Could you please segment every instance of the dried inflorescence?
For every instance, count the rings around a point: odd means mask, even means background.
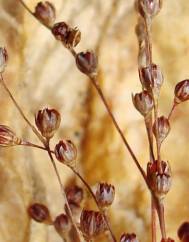
[[[65,189],[68,202],[71,203],[75,203],[79,205],[83,201],[84,197],[84,192],[82,188],[76,185],[72,186],[70,186]]]
[[[48,208],[43,204],[37,203],[33,203],[35,204],[30,205],[28,209],[28,213],[31,218],[38,222],[42,223],[46,223],[48,224],[52,222],[52,221]]]
[[[64,238],[66,234],[70,231],[72,226],[71,227],[71,223],[67,215],[65,214],[61,214],[59,215],[58,215],[55,219],[53,223],[56,230],[59,235],[63,238]]]
[[[18,145],[20,145],[22,142],[22,140],[16,136],[16,135],[13,130],[8,127],[9,126],[1,125],[0,125],[0,146],[5,147],[13,146]]]
[[[166,117],[162,116],[158,118],[157,121],[154,122],[153,128],[153,132],[156,138],[157,140],[158,138],[158,140],[161,144],[168,135],[170,131],[170,125],[169,121]],[[158,132],[157,134],[156,128],[156,124],[158,128]]]
[[[144,16],[153,17],[158,14],[161,9],[162,5],[162,0],[136,0],[136,5],[137,11],[142,15],[140,16],[146,17]]]
[[[184,80],[178,83],[175,88],[175,102],[178,103],[183,102],[189,100],[189,79],[185,79],[187,80]]]
[[[99,183],[97,187],[96,194],[96,199],[100,207],[104,208],[108,207],[113,203],[115,196],[115,189],[113,185],[105,183]]]
[[[139,242],[135,234],[133,233],[130,234],[126,233],[128,234],[125,233],[121,236],[120,241],[121,242]]]

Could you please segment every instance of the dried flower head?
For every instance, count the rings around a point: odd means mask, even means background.
[[[100,207],[102,207],[102,208],[110,206],[113,202],[115,197],[115,189],[113,185],[105,183],[99,183],[96,191],[96,198]]]
[[[56,230],[59,235],[64,238],[64,235],[70,231],[71,229],[71,223],[67,215],[63,214],[60,214],[60,215],[56,217],[53,223]]]
[[[145,117],[152,111],[153,107],[153,100],[151,96],[147,91],[142,91],[144,92],[138,93],[132,96],[133,103],[136,109]]]
[[[57,159],[58,160],[63,163],[69,166],[73,166],[77,157],[77,150],[74,144],[69,140],[61,140],[55,147],[55,155]]]
[[[139,70],[139,74],[141,83],[144,89],[146,89],[148,92],[153,93],[156,98],[159,96],[160,90],[164,80],[163,75],[159,66],[155,64],[153,64],[146,67],[141,67]]]
[[[6,66],[8,58],[8,54],[6,49],[1,47],[0,48],[0,72],[1,74],[4,70]]]
[[[84,196],[83,189],[80,187],[76,185],[72,186],[70,186],[65,189],[66,195],[68,202],[73,202],[77,204],[80,204],[82,201]]]
[[[166,117],[162,116],[157,119],[158,135],[156,133],[156,122],[154,123],[153,128],[153,132],[156,138],[158,138],[159,142],[162,143],[165,138],[166,138],[170,131],[170,126],[169,121]]]
[[[63,22],[58,22],[60,23],[57,23],[53,26],[52,31],[53,34],[56,39],[61,41],[64,45],[66,48],[75,47],[80,42],[81,38],[81,32],[76,28],[71,28],[67,23]]]
[[[121,242],[138,242],[138,240],[135,234],[133,233],[130,234],[126,233],[128,234],[125,233],[121,236],[120,241]]]
[[[162,239],[161,242],[175,242],[173,239],[169,238],[165,239]]]
[[[105,232],[107,229],[104,219],[103,215],[99,212],[97,212],[89,210],[83,210],[81,214],[80,221],[80,225],[82,233],[88,238],[92,238]]]
[[[161,9],[162,5],[162,0],[137,0],[136,3],[136,8],[138,12],[139,12],[142,17],[147,17],[145,16],[152,17],[153,17],[158,14]]]
[[[44,205],[39,203],[35,203],[31,205],[30,205],[28,209],[28,213],[31,218],[38,222],[45,223],[50,223],[52,222],[50,214],[48,208]]]
[[[39,110],[36,116],[35,117],[35,122],[37,127],[43,136],[48,139],[52,138],[58,128],[59,128],[61,120],[61,117],[58,111],[54,109],[50,109],[46,108],[42,110]]]
[[[157,197],[161,199],[165,197],[165,195],[169,192],[171,185],[171,171],[169,163],[164,161],[161,161],[162,173],[159,172],[158,163],[158,161],[154,161],[153,163],[151,162],[150,161],[147,165],[147,180],[149,185],[151,189],[156,195]]]
[[[178,103],[183,102],[189,100],[189,79],[185,79],[187,80],[184,80],[180,82],[176,85],[174,93],[175,93],[175,102]]]
[[[0,146],[5,147],[13,146],[16,145],[20,145],[22,141],[22,140],[18,138],[14,132],[7,126],[3,125],[0,125]]]
[[[187,235],[189,239],[189,222],[185,222],[181,224],[177,232],[178,236],[181,241],[183,241],[185,235],[185,238]]]
[[[56,13],[55,8],[50,2],[46,1],[44,2],[39,2],[35,8],[35,10],[34,14],[38,19],[39,20],[44,24],[50,27],[54,22],[56,17]]]
[[[81,52],[76,55],[76,64],[79,70],[83,73],[87,75],[95,75],[97,71],[97,59],[96,55],[92,52],[91,51],[87,51],[85,52]]]

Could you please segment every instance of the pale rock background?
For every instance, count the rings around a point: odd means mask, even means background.
[[[111,223],[118,239],[122,232],[135,232],[142,242],[150,242],[150,197],[143,181],[115,130],[102,104],[90,84],[89,80],[76,69],[73,57],[63,48],[61,44],[54,40],[53,36],[31,16],[26,12],[17,0],[0,0],[0,45],[7,47],[9,54],[9,62],[5,75],[6,82],[30,120],[34,123],[34,115],[38,109],[48,106],[56,108],[62,113],[62,122],[61,127],[55,138],[54,143],[62,137],[71,139],[76,143],[79,152],[77,168],[85,177],[91,186],[95,186],[98,181],[108,181],[116,186],[116,200],[110,211],[111,217]],[[76,51],[95,49],[99,56],[100,80],[101,85],[115,115],[126,136],[141,162],[144,169],[148,158],[147,146],[144,125],[141,117],[133,107],[130,94],[141,90],[137,72],[137,44],[134,29],[137,19],[133,6],[133,0],[66,0],[52,0],[57,10],[57,21],[63,20],[68,22],[73,26],[78,26],[82,33],[82,40]],[[57,242],[62,241],[53,229],[34,222],[29,219],[26,211],[29,204],[33,201],[43,202],[50,208],[53,217],[61,213],[63,204],[57,180],[47,156],[43,151],[20,147],[0,149],[0,242]],[[167,115],[171,107],[174,87],[177,82],[189,77],[189,4],[188,0],[165,0],[162,10],[153,23],[153,39],[154,61],[161,65],[165,78],[164,87],[161,94],[161,113]],[[173,175],[173,186],[166,199],[166,219],[168,235],[178,240],[176,234],[177,229],[181,222],[189,219],[189,198],[188,194],[189,176],[189,154],[188,150],[189,116],[189,104],[185,103],[179,106],[172,118],[172,130],[163,147],[163,158],[171,163]],[[37,143],[36,138],[29,129],[1,87],[0,92],[0,122],[10,126],[22,137]],[[62,178],[65,184],[72,175],[68,169],[57,163]],[[33,9],[37,1],[27,0],[28,6]],[[104,238],[100,241],[108,241]]]

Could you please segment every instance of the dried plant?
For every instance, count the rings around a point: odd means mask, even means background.
[[[52,33],[56,40],[60,41],[63,46],[68,49],[73,56],[77,67],[81,72],[87,76],[96,90],[110,117],[125,147],[129,152],[145,183],[151,197],[151,220],[152,242],[157,242],[157,236],[156,217],[158,217],[161,234],[161,242],[170,242],[175,240],[168,237],[166,233],[166,224],[164,214],[164,200],[171,187],[172,176],[170,162],[164,161],[161,155],[161,148],[164,141],[168,135],[171,129],[170,123],[172,115],[177,105],[189,100],[189,80],[183,80],[176,85],[173,100],[172,108],[166,117],[159,114],[159,96],[164,80],[163,75],[159,66],[153,62],[152,50],[151,31],[153,20],[160,11],[162,7],[162,0],[135,0],[135,6],[138,16],[138,22],[136,28],[136,33],[138,40],[139,51],[138,58],[138,65],[139,77],[141,84],[141,92],[132,95],[133,104],[143,117],[149,144],[149,159],[146,163],[146,172],[145,172],[123,133],[103,93],[98,81],[98,62],[97,57],[94,52],[89,50],[78,53],[74,49],[79,43],[81,39],[81,34],[78,28],[75,28],[64,22],[55,23],[56,15],[56,10],[52,3],[47,1],[38,3],[33,13],[23,0],[19,0],[23,7]],[[65,204],[63,208],[64,212],[58,215],[53,219],[48,208],[44,204],[36,203],[31,204],[28,208],[28,215],[37,222],[43,223],[54,228],[64,241],[92,241],[100,235],[104,233],[108,235],[107,240],[125,242],[135,242],[140,241],[134,233],[129,234],[123,233],[118,240],[111,227],[108,217],[108,209],[114,201],[115,191],[114,185],[100,182],[95,193],[91,188],[87,182],[76,169],[77,149],[73,142],[69,140],[62,139],[52,148],[50,142],[56,132],[57,132],[61,122],[61,116],[57,110],[45,108],[38,111],[35,117],[35,126],[33,126],[26,116],[7,86],[2,73],[5,71],[8,58],[7,52],[5,48],[0,48],[0,81],[2,85],[20,114],[37,137],[42,145],[35,144],[28,140],[24,140],[18,137],[12,129],[4,125],[0,125],[0,146],[4,147],[17,146],[21,145],[28,147],[41,149],[47,152],[57,177]],[[64,165],[68,167],[81,181],[92,197],[99,211],[89,210],[82,206],[85,198],[83,188],[76,186],[72,186],[64,187],[56,164],[55,158]],[[178,237],[183,242],[189,241],[189,222],[184,222],[180,227],[178,231]],[[79,221],[76,219],[79,214]]]

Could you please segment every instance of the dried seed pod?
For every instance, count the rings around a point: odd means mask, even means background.
[[[67,199],[69,203],[72,202],[77,203],[75,204],[80,204],[82,201],[84,196],[83,189],[80,187],[76,185],[72,186],[70,186],[65,189]]]
[[[102,208],[110,206],[112,204],[115,197],[115,189],[113,185],[105,183],[99,183],[96,191],[96,198],[100,207],[102,207]]]
[[[125,234],[121,235],[120,242],[138,242],[138,240],[135,234],[133,233],[130,234],[126,233],[128,234],[124,233]]]
[[[52,221],[48,208],[44,205],[39,203],[35,203],[31,205],[30,205],[28,209],[28,213],[31,218],[38,222],[43,223],[51,224],[52,222]]]
[[[61,140],[55,147],[55,155],[57,159],[58,160],[63,163],[69,166],[71,166],[75,165],[75,161],[77,157],[77,150],[74,144],[69,140]]]
[[[22,140],[18,138],[14,132],[7,126],[3,125],[0,125],[0,146],[5,147],[13,146],[16,145],[20,145],[22,141]]]
[[[153,17],[158,14],[162,7],[162,0],[137,0],[136,3],[136,9],[142,17],[147,17],[145,16],[152,17]]]
[[[56,12],[55,8],[50,2],[46,1],[44,2],[40,2],[36,5],[34,14],[37,18],[39,20],[44,24],[50,27],[54,23],[56,16]]]
[[[185,234],[183,235],[185,236],[183,236],[181,241],[184,242],[189,242],[189,233]]]
[[[147,180],[149,185],[151,189],[156,195],[158,198],[163,199],[168,192],[169,192],[171,185],[171,171],[169,163],[164,161],[161,161],[162,173],[159,172],[158,165],[158,161],[154,161],[153,163],[151,162],[150,161],[147,165]]]
[[[60,215],[56,217],[53,223],[56,230],[59,235],[64,238],[65,234],[66,234],[70,231],[72,226],[70,221],[67,215],[63,214],[60,214]]]
[[[78,46],[76,45],[80,42],[81,36],[81,32],[76,28],[71,28],[67,23],[63,22],[58,22],[60,23],[57,23],[53,26],[52,31],[53,34],[56,39],[61,41],[67,49],[68,48],[72,47]]]
[[[181,224],[177,232],[178,236],[181,241],[183,241],[184,235],[186,237],[187,234],[189,237],[189,222],[185,222]]]
[[[107,230],[107,227],[105,223],[103,215],[99,212],[97,212],[89,210],[83,210],[81,214],[80,221],[80,225],[82,233],[88,238],[94,238],[94,237],[99,235],[103,233]]]
[[[141,83],[144,89],[151,93],[152,92],[156,98],[159,96],[160,90],[164,80],[163,75],[159,66],[155,64],[153,64],[146,67],[143,67],[139,68],[139,74]]]
[[[83,73],[87,75],[91,75],[96,74],[97,70],[97,59],[96,55],[92,52],[91,51],[87,51],[85,52],[81,52],[76,55],[76,64],[79,70]]]
[[[165,138],[166,138],[170,131],[170,126],[169,121],[166,117],[162,116],[157,119],[158,134],[156,134],[156,122],[154,123],[153,128],[153,132],[157,140],[158,137],[159,142],[162,143]]]
[[[161,242],[175,242],[173,239],[169,238],[165,239],[162,239]]]
[[[6,66],[8,59],[8,54],[6,49],[1,47],[0,48],[0,72],[1,74],[4,70]]]
[[[52,138],[58,128],[59,128],[61,120],[61,117],[58,111],[54,109],[50,109],[46,108],[42,110],[39,110],[36,116],[35,117],[35,122],[37,127],[43,136],[48,139]]]
[[[151,96],[147,91],[142,91],[144,92],[138,93],[132,96],[133,103],[136,109],[145,117],[152,111],[153,107],[154,103],[153,105],[153,100]]]
[[[189,100],[189,79],[185,79],[187,80],[184,80],[180,82],[176,85],[174,93],[175,93],[175,102],[178,103],[183,102]]]

